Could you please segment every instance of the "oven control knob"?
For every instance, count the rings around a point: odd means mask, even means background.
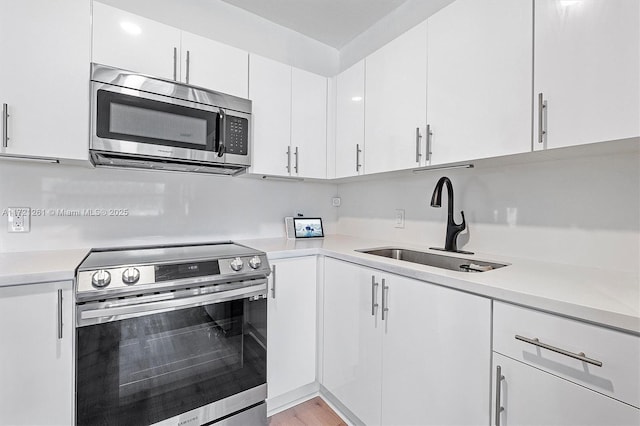
[[[261,265],[261,260],[259,256],[254,256],[254,257],[250,259],[249,264],[252,269],[258,269]]]
[[[125,284],[130,285],[132,285],[136,283],[140,278],[140,273],[138,269],[134,267],[130,267],[126,269],[125,269],[122,274],[122,280]]]
[[[103,288],[107,286],[108,286],[111,281],[111,276],[109,272],[104,270],[99,270],[92,275],[92,285],[97,288]]]
[[[231,268],[236,272],[242,270],[244,266],[244,263],[242,259],[238,257],[237,257],[231,261],[230,264]]]

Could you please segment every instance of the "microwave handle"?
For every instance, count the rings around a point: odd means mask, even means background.
[[[220,127],[219,138],[218,142],[217,155],[218,157],[222,157],[225,153],[226,131],[226,114],[223,108],[219,108],[219,115],[220,119],[219,123]]]

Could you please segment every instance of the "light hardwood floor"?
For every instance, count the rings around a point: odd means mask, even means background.
[[[346,424],[319,396],[276,414],[269,418],[269,426],[346,426]]]

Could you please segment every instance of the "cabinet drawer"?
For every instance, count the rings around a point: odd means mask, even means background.
[[[494,302],[494,351],[518,360],[634,406],[640,408],[640,337],[545,313],[504,303]],[[588,358],[592,363],[572,357],[572,354]]]

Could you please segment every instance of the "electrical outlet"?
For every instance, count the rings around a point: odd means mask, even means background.
[[[332,200],[332,206],[335,207],[339,207],[341,204],[341,198],[339,197],[333,197]]]
[[[403,209],[396,209],[395,212],[395,223],[394,227],[397,228],[404,228],[405,226],[405,210]]]
[[[15,208],[7,208],[8,214],[8,232],[13,233],[24,233],[30,231],[30,208],[13,207]]]

